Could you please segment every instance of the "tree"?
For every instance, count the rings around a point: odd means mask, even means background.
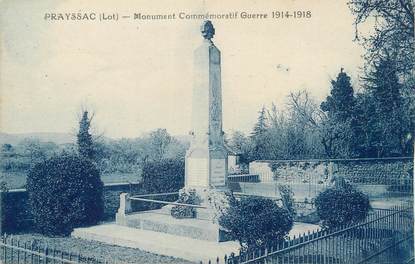
[[[350,77],[343,71],[342,67],[341,70],[336,79],[331,81],[331,86],[330,96],[327,96],[326,100],[321,103],[321,109],[328,113],[329,118],[333,118],[339,121],[343,122],[348,120],[352,117],[353,113],[353,108],[355,103],[354,92],[350,82]]]
[[[276,104],[272,103],[270,110],[266,109],[267,113],[268,126],[267,130],[262,137],[264,143],[261,147],[263,148],[264,155],[263,159],[270,159],[268,160],[277,159],[283,159],[287,158],[287,152],[288,148],[286,144],[286,135],[288,122],[286,115],[286,113],[277,108]]]
[[[350,82],[350,77],[344,72],[342,68],[336,79],[331,81],[331,88],[330,95],[321,103],[320,108],[327,113],[327,118],[323,120],[322,129],[323,127],[322,140],[326,154],[330,158],[340,158],[349,157],[353,155],[355,143],[353,140],[357,131],[356,128],[357,125],[354,116],[355,103],[354,92]]]
[[[144,165],[142,169],[142,177],[143,187],[147,193],[155,193],[176,192],[184,186],[184,175],[185,171],[184,166],[184,161],[175,159],[171,160],[167,160],[147,161]]]
[[[412,0],[350,0],[348,4],[355,17],[356,39],[366,49],[365,60],[365,70],[363,80],[364,84],[369,91],[365,91],[359,98],[359,107],[360,129],[364,137],[360,139],[360,152],[367,156],[380,157],[380,156],[409,155],[413,153],[413,141],[415,102],[414,94],[415,80],[413,74],[415,57],[414,24],[414,8]],[[359,30],[359,25],[373,24],[373,30]]]
[[[253,147],[251,157],[252,160],[256,160],[267,159],[267,153],[266,148],[269,141],[267,137],[267,132],[268,126],[266,112],[266,108],[263,106],[261,110],[258,112],[259,114],[257,122],[254,127],[251,136],[252,144],[253,142]]]
[[[406,79],[411,76],[414,65],[414,9],[412,0],[352,0],[348,3],[352,12],[355,16],[356,36],[356,40],[360,42],[366,49],[365,59],[366,61],[366,70],[370,70],[372,66],[387,57],[393,57],[397,67],[397,75]],[[374,30],[368,31],[366,30],[360,31],[359,26],[368,23],[374,24]],[[366,36],[363,32],[371,32]]]
[[[402,95],[402,85],[399,81],[397,68],[394,61],[381,59],[380,62],[375,64],[373,69],[364,79],[366,86],[365,95],[360,96],[359,109],[362,116],[361,125],[361,130],[366,130],[365,134],[366,136],[365,140],[362,144],[362,152],[369,156],[379,157],[390,156],[407,156],[413,154],[413,138],[412,134],[415,128],[414,121],[414,111],[409,107],[410,101],[407,101]]]
[[[42,143],[37,139],[30,138],[26,138],[19,143],[19,148],[23,150],[23,153],[25,156],[30,158],[30,163],[33,164],[44,160],[47,158],[47,154],[44,148],[42,148]]]
[[[59,155],[51,158],[35,165],[30,171],[27,178],[27,189],[29,197],[29,203],[37,231],[47,235],[69,235],[73,228],[78,227],[96,224],[100,221],[103,214],[103,184],[101,180],[99,171],[91,161],[81,156],[71,155]]]
[[[83,111],[82,117],[79,123],[79,131],[77,135],[77,142],[79,154],[84,157],[93,160],[95,157],[95,153],[92,135],[91,135],[89,131],[93,116],[91,117],[88,116],[88,111],[84,110],[86,111]]]
[[[184,144],[172,137],[171,140],[171,141],[167,146],[163,154],[163,158],[168,159],[173,159],[184,160],[185,158],[186,151],[188,147],[187,144]]]
[[[297,93],[291,93],[288,97],[287,110],[281,110],[273,103],[270,110],[264,107],[260,110],[258,119],[250,138],[250,144],[248,160],[262,160],[289,159],[319,158],[322,156],[323,150],[320,139],[321,119],[325,115],[308,93],[307,91],[301,91]]]
[[[240,158],[240,162],[243,163],[249,163],[250,159],[249,154],[250,156],[251,147],[251,143],[249,138],[245,136],[242,132],[238,131],[233,131],[233,132],[228,143],[230,147],[241,155]]]
[[[172,138],[169,134],[166,129],[161,129],[161,128],[151,132],[149,136],[149,152],[150,150],[149,157],[153,160],[162,160],[164,157],[167,151],[169,146],[173,139]]]
[[[2,153],[9,153],[14,151],[14,149],[12,145],[8,143],[5,143],[4,145],[3,143],[1,149]]]
[[[288,97],[288,108],[291,113],[291,118],[299,121],[303,126],[308,128],[315,129],[319,127],[320,123],[325,117],[325,113],[318,106],[314,99],[312,98],[307,90],[304,90],[296,92],[291,92]]]
[[[218,220],[220,225],[228,231],[231,239],[238,240],[241,246],[245,248],[254,248],[258,246],[262,246],[271,241],[282,241],[292,228],[293,226],[293,218],[287,210],[278,206],[275,201],[267,198],[259,197],[243,197],[239,200],[231,196],[229,203],[229,207],[220,215]]]
[[[259,137],[264,134],[267,130],[268,126],[267,122],[266,109],[264,105],[258,113],[259,114],[257,122],[255,125],[251,136],[254,138],[257,137]]]

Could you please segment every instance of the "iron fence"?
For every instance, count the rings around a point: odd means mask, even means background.
[[[12,236],[2,235],[0,242],[0,263],[5,264],[57,264],[55,263],[64,264],[110,264],[121,263],[110,259],[99,259],[83,255],[79,252],[77,253],[64,250],[49,246],[45,244],[40,244],[36,241],[22,241]]]
[[[259,175],[257,174],[231,174],[233,175],[228,175],[228,182],[260,182]]]
[[[331,263],[342,264],[374,263],[381,264],[387,263],[390,264],[411,263],[410,260],[414,257],[413,242],[413,209],[409,207],[398,206],[391,209],[385,210],[376,210],[370,214],[364,222],[357,224],[329,230],[328,229],[305,233],[299,236],[282,241],[274,241],[263,247],[251,249],[220,258],[215,258],[207,263],[248,264],[275,264],[327,264]]]

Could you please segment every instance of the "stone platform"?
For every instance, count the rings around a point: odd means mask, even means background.
[[[139,249],[145,251],[157,254],[181,258],[192,261],[207,263],[208,259],[212,260],[217,257],[221,258],[233,252],[238,253],[239,247],[239,243],[234,241],[220,242],[209,241],[180,236],[158,232],[127,227],[118,225],[114,223],[108,223],[84,228],[76,228],[72,233],[72,237],[88,240],[92,240],[114,245]],[[297,236],[316,229],[320,228],[316,225],[301,223],[295,223],[293,229],[289,232],[289,237]]]
[[[114,223],[110,223],[84,228],[76,228],[72,233],[72,237],[88,240],[92,240],[119,246],[134,248],[153,253],[181,258],[192,261],[206,263],[209,259],[213,261],[217,257],[223,258],[226,255],[239,250],[239,243],[234,241],[222,242],[216,242],[196,239],[164,233],[121,226]]]
[[[180,219],[173,218],[170,214],[170,210],[166,207],[158,210],[152,210],[128,214],[123,216],[117,215],[116,223],[123,226],[144,230],[164,233],[173,235],[186,237],[194,239],[219,242],[226,240],[226,233],[220,229],[219,225],[210,220],[209,221],[208,212],[205,218],[200,212],[207,210],[198,210],[198,218]]]

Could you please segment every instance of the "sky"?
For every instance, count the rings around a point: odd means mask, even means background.
[[[158,128],[165,128],[173,135],[185,135],[191,130],[191,103],[193,76],[193,52],[202,42],[200,31],[201,20],[147,20],[121,19],[117,21],[55,21],[45,20],[45,14],[74,12],[131,15],[135,13],[149,14],[194,13],[226,13],[230,12],[267,13],[270,17],[271,11],[311,11],[311,18],[303,19],[285,18],[212,20],[216,33],[213,39],[216,46],[221,50],[222,58],[223,125],[225,132],[239,130],[247,133],[251,131],[261,107],[276,103],[278,108],[283,108],[290,92],[307,89],[317,101],[323,100],[329,93],[331,79],[335,78],[342,67],[351,75],[353,84],[357,85],[359,70],[363,63],[361,57],[363,50],[354,40],[353,17],[345,1],[319,0],[293,0],[267,1],[263,0],[223,1],[172,0],[160,1],[141,0],[135,1],[56,1],[2,0],[0,6],[0,132],[11,133],[50,132],[72,132],[77,126],[79,113],[84,107],[94,111],[94,129],[111,138],[136,137]]]

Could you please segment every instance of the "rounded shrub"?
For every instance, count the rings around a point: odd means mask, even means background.
[[[142,178],[143,186],[147,193],[153,193],[176,192],[184,186],[184,180],[185,168],[184,161],[180,160],[172,159],[162,159],[164,160],[146,162],[142,169]]]
[[[261,197],[243,197],[239,200],[232,197],[229,202],[229,206],[222,215],[218,219],[220,225],[227,231],[231,239],[239,241],[240,245],[245,248],[248,248],[260,246],[270,241],[278,241],[284,239],[285,237],[293,227],[293,219],[290,213],[285,209],[277,205],[273,200]]]
[[[352,187],[351,185],[347,184],[341,186],[329,188],[319,194],[315,200],[315,204],[318,216],[320,217],[322,226],[328,228],[335,228],[350,224],[356,223],[367,218],[368,213],[371,208],[368,196]]]
[[[76,155],[69,155],[56,156],[37,164],[30,170],[27,180],[27,188],[31,210],[37,231],[47,235],[69,235],[73,228],[78,227],[96,224],[102,218],[103,212],[103,184],[100,178],[100,174],[94,164],[89,160]]]

